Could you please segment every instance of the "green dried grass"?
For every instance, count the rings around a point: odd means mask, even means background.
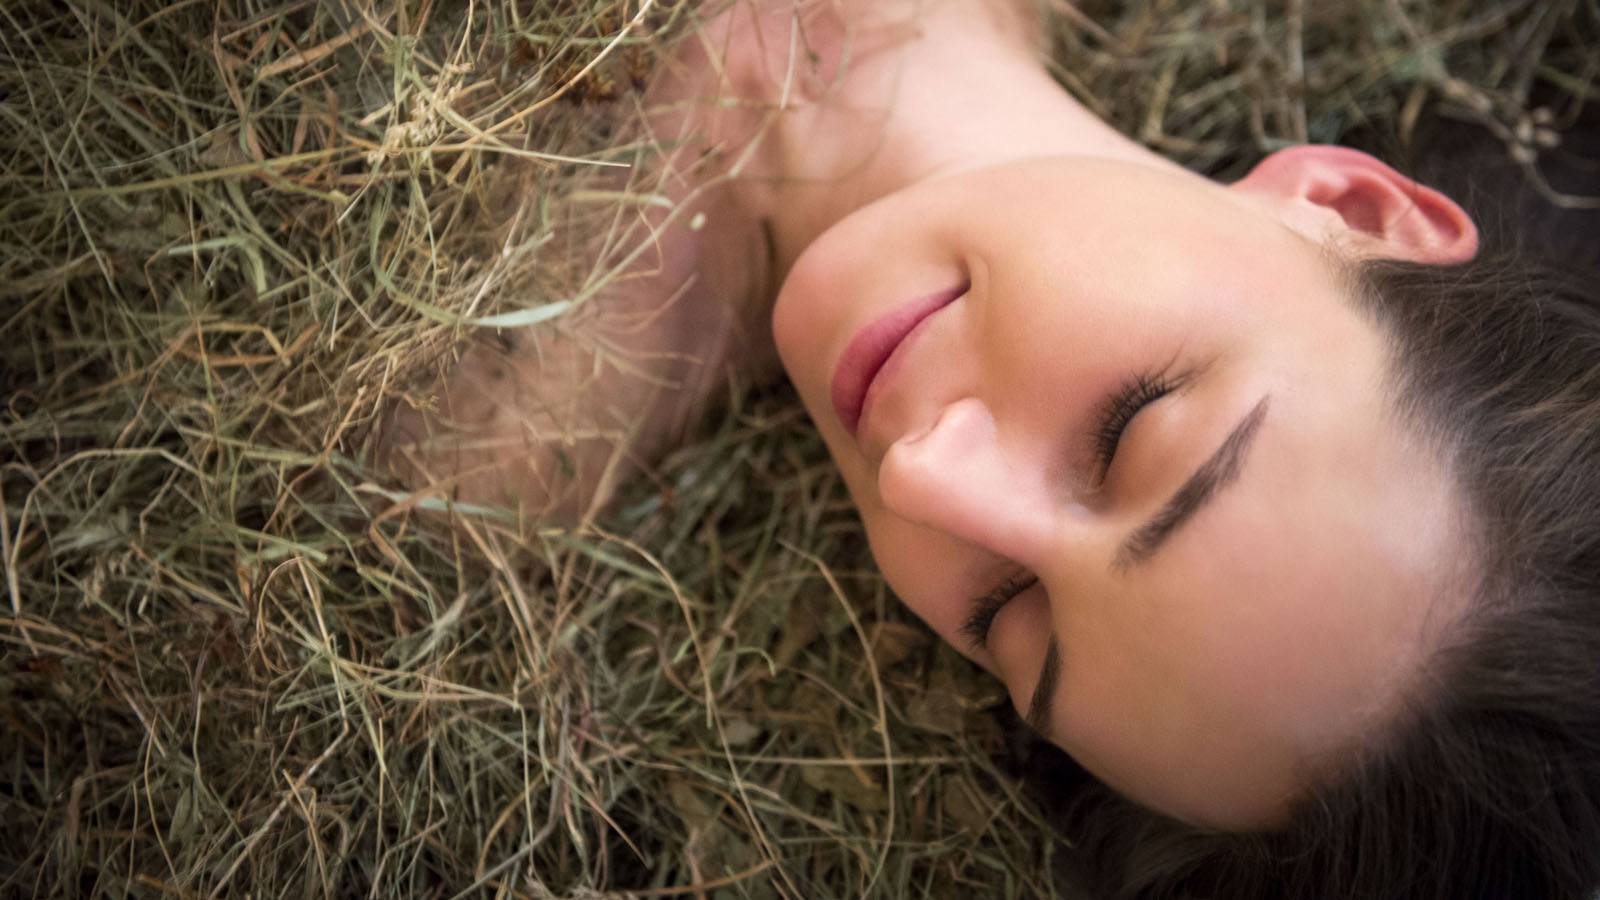
[[[0,6],[0,377],[7,399],[0,426],[0,895],[849,897],[1062,896],[1037,811],[1004,771],[999,688],[910,621],[878,581],[836,473],[787,391],[743,391],[596,527],[569,533],[477,514],[450,533],[395,513],[391,489],[365,467],[375,415],[491,316],[539,318],[598,291],[629,247],[618,224],[650,188],[607,167],[648,158],[626,125],[659,42],[685,32],[686,5],[619,3],[52,2]],[[1285,141],[1357,138],[1404,152],[1421,112],[1467,118],[1509,139],[1510,153],[1529,159],[1595,87],[1600,16],[1595,0],[1518,3],[1091,0],[1074,11],[1050,1],[1057,76],[1120,127],[1188,164],[1225,176]]]

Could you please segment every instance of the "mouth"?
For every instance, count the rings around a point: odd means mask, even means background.
[[[966,293],[969,285],[963,284],[907,303],[866,326],[852,338],[837,364],[831,386],[831,398],[840,422],[852,437],[856,436],[868,400],[869,392],[885,368],[922,323],[934,313]]]

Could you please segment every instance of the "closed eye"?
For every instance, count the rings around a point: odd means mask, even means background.
[[[1019,595],[1038,583],[1038,577],[1024,572],[1016,574],[1002,582],[986,594],[972,601],[972,611],[960,630],[974,649],[982,649],[986,647],[988,636],[994,620],[1001,609]]]
[[[1103,403],[1097,418],[1098,423],[1094,436],[1095,450],[1102,480],[1112,464],[1124,433],[1134,419],[1145,407],[1175,390],[1181,385],[1181,380],[1169,376],[1165,370],[1151,374],[1141,374],[1126,383]]]

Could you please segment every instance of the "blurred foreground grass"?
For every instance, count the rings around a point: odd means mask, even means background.
[[[0,636],[0,896],[926,897],[1063,895],[1039,815],[1009,775],[999,688],[918,627],[878,582],[840,483],[793,397],[780,386],[741,391],[594,529],[533,531],[487,515],[450,534],[385,510],[387,486],[365,468],[374,416],[491,315],[545,316],[607,277],[595,239],[629,199],[582,192],[598,173],[642,159],[627,124],[660,46],[692,28],[689,4],[660,2],[111,2],[28,0],[0,5]],[[1355,139],[1404,157],[1420,118],[1459,118],[1504,141],[1509,158],[1534,163],[1552,153],[1600,74],[1600,8],[1595,1],[1094,0],[1050,3],[1057,77],[1121,128],[1191,166],[1225,177],[1290,141]]]

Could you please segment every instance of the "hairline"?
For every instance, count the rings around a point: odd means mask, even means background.
[[[1327,244],[1318,244],[1318,256],[1346,302],[1375,329],[1383,347],[1382,406],[1402,438],[1439,463],[1450,496],[1446,502],[1455,513],[1450,530],[1466,552],[1449,557],[1459,562],[1441,574],[1430,595],[1417,634],[1420,645],[1413,672],[1403,677],[1382,712],[1374,716],[1374,727],[1343,745],[1302,764],[1295,774],[1303,789],[1284,821],[1292,820],[1307,803],[1315,803],[1320,789],[1332,786],[1383,759],[1450,700],[1451,675],[1462,655],[1469,655],[1497,605],[1488,574],[1495,567],[1487,560],[1491,549],[1482,515],[1471,499],[1464,470],[1467,464],[1458,428],[1449,427],[1420,383],[1420,373],[1407,359],[1404,338],[1371,276],[1374,268],[1400,261],[1377,258],[1354,258]]]

